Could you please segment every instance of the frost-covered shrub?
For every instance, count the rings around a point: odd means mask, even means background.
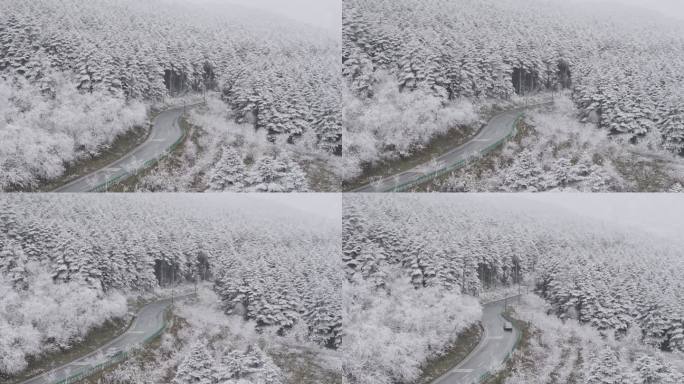
[[[48,80],[54,83],[52,94],[45,94],[38,85],[22,79],[7,80],[0,78],[0,190],[25,189],[37,186],[39,182],[56,178],[62,175],[67,165],[77,160],[97,155],[111,144],[117,136],[126,132],[136,125],[142,125],[147,116],[145,107],[140,102],[129,102],[102,91],[84,93],[77,90],[75,84],[68,76],[53,72]]]
[[[481,308],[479,302],[473,297],[463,295],[457,291],[448,291],[438,287],[415,289],[407,277],[399,277],[387,284],[385,289],[378,289],[371,283],[360,281],[353,281],[344,285],[342,294],[344,302],[344,336],[342,350],[344,357],[343,373],[351,383],[365,383],[388,384],[399,382],[410,382],[418,377],[421,372],[421,365],[429,359],[440,355],[456,338],[461,331],[481,318]]]
[[[91,329],[103,325],[106,321],[125,316],[127,312],[127,304],[124,296],[114,291],[106,294],[101,291],[83,286],[78,282],[54,282],[51,275],[44,266],[34,263],[30,263],[21,267],[26,273],[25,286],[16,287],[4,274],[0,274],[0,376],[17,374],[27,367],[27,357],[37,358],[41,353],[67,350],[81,341]]]
[[[410,92],[401,92],[384,73],[379,78],[374,97],[367,99],[358,99],[345,88],[343,98],[344,146],[345,168],[345,179],[355,178],[361,171],[361,166],[412,154],[423,147],[434,137],[473,123],[477,120],[477,115],[472,104],[465,100],[447,101],[422,90]]]

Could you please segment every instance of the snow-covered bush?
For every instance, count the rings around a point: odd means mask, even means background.
[[[78,282],[55,282],[47,269],[35,261],[27,264],[15,263],[11,271],[15,276],[14,282],[8,278],[7,272],[0,273],[0,377],[19,373],[27,367],[29,357],[38,358],[42,353],[68,350],[79,342],[94,328],[102,325],[109,320],[124,317],[127,313],[127,304],[124,296],[114,290],[106,293],[93,288],[85,287]],[[16,275],[20,270],[24,276],[21,284],[17,284]],[[10,258],[11,254],[4,254],[3,257]]]
[[[77,160],[97,155],[111,144],[116,137],[145,122],[147,115],[145,106],[138,102],[127,102],[106,92],[98,91],[83,93],[78,91],[75,84],[68,76],[52,72],[42,79],[53,84],[52,92],[47,94],[36,84],[20,78],[0,79],[0,190],[27,189],[35,187],[42,181],[53,179],[62,175],[67,165]]]
[[[244,185],[245,173],[245,165],[243,160],[235,150],[231,148],[223,148],[220,155],[219,159],[210,173],[209,184],[210,191],[219,191],[242,190]]]
[[[481,318],[481,308],[476,298],[463,295],[456,291],[448,291],[438,287],[430,287],[423,289],[415,289],[408,277],[395,275],[395,279],[388,283],[384,289],[377,289],[372,283],[363,281],[353,281],[345,284],[342,293],[344,304],[344,339],[341,351],[344,355],[343,372],[350,383],[365,383],[388,384],[400,382],[410,382],[419,376],[422,364],[429,359],[440,355],[454,342],[459,333]]]
[[[465,125],[473,124],[478,117],[472,104],[465,100],[447,101],[422,90],[411,92],[400,92],[388,75],[380,73],[374,96],[368,99],[359,99],[344,87],[343,102],[343,116],[344,134],[343,152],[345,159],[345,179],[352,179],[360,174],[362,165],[372,165],[378,162],[409,156],[426,145],[436,136],[444,134],[453,129],[460,129]]]

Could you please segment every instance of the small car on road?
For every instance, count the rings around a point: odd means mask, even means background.
[[[503,326],[503,330],[512,332],[513,331],[513,327],[511,323],[509,321],[505,321]]]

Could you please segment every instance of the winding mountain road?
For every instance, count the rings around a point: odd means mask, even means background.
[[[144,344],[147,339],[152,337],[165,326],[164,315],[165,310],[171,305],[172,299],[168,298],[151,303],[142,308],[137,314],[135,319],[127,331],[115,338],[96,350],[71,362],[23,382],[20,384],[52,384],[61,382],[71,376],[107,361],[111,357],[118,352],[126,352],[137,346]],[[177,300],[194,295],[192,294],[186,294],[175,298]]]
[[[514,327],[512,331],[504,331],[503,326],[506,320],[501,316],[505,309],[505,304],[509,303],[518,296],[515,296],[507,299],[485,304],[483,310],[482,325],[484,329],[480,342],[472,352],[459,364],[433,382],[433,384],[475,384],[480,382],[483,375],[496,370],[506,359],[517,342],[519,330]]]
[[[456,168],[474,156],[483,154],[501,144],[514,133],[515,123],[525,110],[550,103],[544,103],[531,106],[516,108],[496,115],[469,141],[444,153],[433,160],[419,165],[409,170],[377,180],[359,188],[352,190],[352,192],[363,192],[367,193],[380,192],[404,191]]]
[[[195,104],[182,107],[175,107],[161,112],[154,120],[150,134],[146,141],[122,157],[105,167],[77,179],[56,189],[52,192],[90,192],[103,187],[106,191],[107,184],[124,179],[149,164],[161,158],[172,147],[183,138],[184,133],[180,126],[179,122],[184,113],[185,108],[189,108],[199,104]]]

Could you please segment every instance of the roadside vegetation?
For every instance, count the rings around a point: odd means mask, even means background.
[[[679,189],[684,182],[681,169],[684,164],[677,156],[664,150],[645,138],[638,143],[628,146],[622,145],[604,136],[589,124],[576,122],[577,111],[567,96],[558,96],[551,110],[530,111],[515,138],[507,143],[499,150],[493,152],[465,167],[430,183],[425,188],[446,192],[482,192],[486,191],[515,192],[570,191],[595,192],[665,191]]]
[[[609,337],[589,325],[581,324],[575,320],[562,320],[553,315],[549,315],[550,310],[549,305],[536,295],[524,296],[523,303],[516,311],[517,325],[526,329],[521,345],[504,369],[486,381],[487,384],[538,384],[551,382],[560,384],[599,383],[617,382],[627,384],[672,384],[682,382],[684,376],[681,356],[659,352],[643,345],[637,330],[632,330],[622,337],[618,338]]]
[[[336,166],[340,161],[339,157],[316,149],[315,134],[304,134],[298,142],[289,144],[284,136],[274,141],[270,140],[265,130],[254,130],[253,125],[235,123],[235,116],[226,112],[226,104],[215,94],[208,94],[206,105],[190,110],[183,124],[187,136],[183,143],[168,157],[149,169],[142,172],[134,179],[127,181],[121,189],[148,192],[178,192],[182,191],[205,192],[303,192],[311,190],[310,183],[324,190],[339,190]]]
[[[452,345],[448,347],[445,353],[433,359],[428,360],[421,368],[422,372],[419,379],[414,382],[416,384],[429,384],[456,366],[468,356],[475,348],[481,340],[482,332],[482,328],[479,323],[472,325],[460,333]]]

